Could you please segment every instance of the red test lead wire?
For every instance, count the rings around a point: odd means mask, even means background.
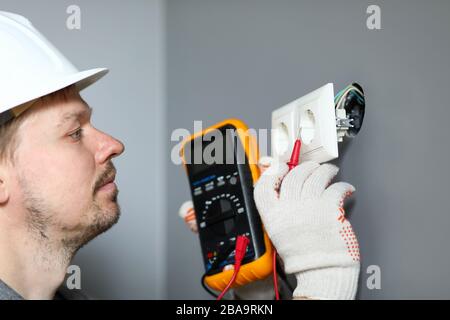
[[[221,300],[226,293],[228,291],[235,281],[241,266],[242,260],[244,259],[248,245],[250,240],[245,236],[241,235],[237,237],[235,249],[235,255],[234,272],[232,277],[229,282],[225,288],[218,297],[217,300]]]
[[[273,248],[272,262],[273,264],[273,282],[274,286],[275,298],[276,300],[280,300],[279,294],[277,274],[276,264],[277,252],[275,248]]]

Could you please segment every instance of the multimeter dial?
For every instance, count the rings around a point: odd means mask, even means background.
[[[212,229],[217,235],[224,236],[234,231],[235,225],[235,216],[244,212],[244,209],[240,200],[237,196],[229,193],[221,194],[205,202],[205,208],[203,211],[200,219],[210,224]],[[224,223],[216,223],[222,221]]]

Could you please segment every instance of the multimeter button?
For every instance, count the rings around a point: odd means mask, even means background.
[[[237,178],[235,177],[231,177],[229,180],[230,184],[235,185],[237,182]]]

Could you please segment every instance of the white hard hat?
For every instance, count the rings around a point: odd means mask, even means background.
[[[0,11],[0,125],[12,117],[16,116],[28,108],[36,99],[74,84],[80,91],[95,82],[109,71],[105,68],[97,68],[79,72],[42,34],[41,35],[25,17],[8,12]]]

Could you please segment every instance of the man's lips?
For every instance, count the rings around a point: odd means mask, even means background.
[[[102,183],[97,190],[98,191],[109,191],[113,190],[117,188],[115,183],[114,182],[115,178],[115,174],[114,174],[108,178]]]
[[[99,188],[98,191],[111,191],[116,189],[117,188],[115,183],[114,182],[110,182],[106,184]]]

